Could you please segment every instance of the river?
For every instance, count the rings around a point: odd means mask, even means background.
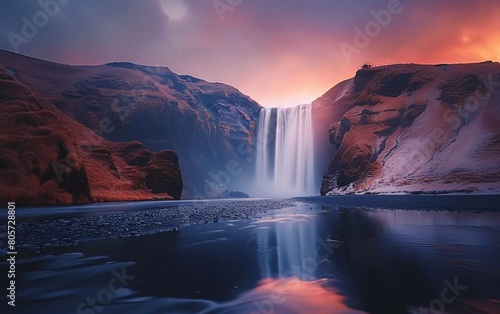
[[[209,222],[188,224],[173,230],[148,234],[136,233],[123,237],[81,242],[74,245],[21,250],[16,257],[16,313],[252,313],[500,313],[500,214],[491,203],[499,198],[486,199],[479,196],[453,204],[450,197],[431,206],[440,196],[430,196],[418,206],[407,206],[416,197],[392,196],[392,206],[383,207],[380,199],[365,197],[358,204],[329,198],[303,198],[292,200],[293,204],[260,212],[254,217],[218,219]],[[150,211],[165,203],[143,203],[101,204],[86,206],[84,211],[67,206],[58,213],[54,208],[18,209],[18,220],[49,222],[55,219],[87,216],[124,214],[138,207]],[[223,207],[240,206],[245,202],[216,200],[204,204]],[[183,208],[190,208],[198,202],[184,202]],[[7,264],[2,262],[2,275],[7,273]],[[248,205],[261,204],[254,200],[247,200]],[[3,296],[2,314],[7,307]],[[183,203],[169,203],[168,206],[179,206]]]

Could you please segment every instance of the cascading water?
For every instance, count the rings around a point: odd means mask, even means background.
[[[287,108],[263,108],[260,114],[257,136],[257,152],[254,195],[260,197],[278,197],[309,196],[317,194],[314,181],[314,155],[313,134],[311,104]]]

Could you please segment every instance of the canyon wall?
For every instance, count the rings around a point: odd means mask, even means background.
[[[183,197],[217,197],[227,189],[232,189],[237,180],[244,180],[240,173],[249,173],[253,168],[253,155],[252,150],[255,125],[261,108],[257,103],[231,86],[219,83],[210,83],[191,76],[176,74],[166,67],[152,67],[123,62],[118,62],[97,66],[71,66],[53,63],[3,51],[0,51],[0,62],[22,83],[53,106],[56,110],[87,128],[78,135],[80,139],[87,142],[89,151],[99,150],[100,142],[95,136],[110,142],[122,142],[137,141],[143,144],[144,148],[152,152],[159,152],[167,149],[175,151],[178,155],[184,183]]]
[[[313,103],[318,128],[327,133],[334,152],[323,178],[321,194],[358,193],[394,193],[405,192],[414,193],[471,192],[492,193],[500,191],[500,85],[500,65],[491,61],[477,64],[443,65],[422,65],[408,64],[359,69],[354,78],[337,85]]]
[[[166,150],[154,153],[149,151],[139,142],[112,143],[101,138],[89,129],[64,114],[51,103],[17,80],[13,71],[0,66],[0,202],[15,202],[20,205],[35,205],[89,203],[96,201],[115,201],[165,199],[180,199],[183,185],[177,155],[172,151]]]

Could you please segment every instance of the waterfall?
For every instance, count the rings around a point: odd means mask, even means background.
[[[287,108],[262,108],[260,115],[257,136],[257,150],[254,194],[258,197],[280,197],[309,196],[317,194],[314,182],[314,155],[311,104]]]

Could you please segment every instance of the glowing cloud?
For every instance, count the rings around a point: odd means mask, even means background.
[[[458,0],[426,1],[393,0],[325,1],[320,0],[302,1],[276,1],[258,0],[236,1],[220,0],[232,5],[221,18],[211,1],[162,0],[146,1],[124,0],[87,0],[70,2],[46,27],[40,29],[37,36],[21,47],[21,53],[48,60],[73,64],[99,64],[115,61],[128,61],[141,64],[167,66],[179,74],[189,74],[210,81],[222,82],[234,86],[264,106],[289,106],[311,101],[341,81],[353,77],[363,63],[383,64],[392,63],[461,63],[500,59],[500,47],[498,40],[500,25],[500,0]],[[41,10],[36,1],[9,1],[0,12],[0,49],[13,50],[7,36],[11,32],[21,32],[23,16],[31,16]],[[343,42],[355,46],[356,29],[366,31],[368,25],[369,42],[346,59],[340,47]],[[389,16],[383,12],[394,12]]]

